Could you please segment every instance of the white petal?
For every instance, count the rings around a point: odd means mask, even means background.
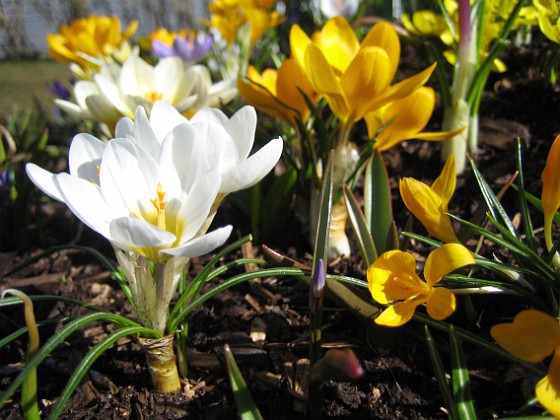
[[[181,192],[188,192],[191,188],[196,179],[208,170],[208,165],[203,142],[197,137],[198,133],[192,126],[187,123],[183,123],[173,128],[173,129],[164,140],[162,144],[159,162],[161,178],[174,183],[165,186],[169,193],[176,197]]]
[[[257,152],[244,161],[236,167],[226,173],[222,173],[222,184],[220,188],[220,192],[225,193],[230,193],[253,186],[272,170],[278,161],[281,155],[283,147],[282,139],[278,138],[271,141]]]
[[[137,56],[132,55],[127,59],[122,68],[118,83],[122,94],[124,95],[139,96],[144,97],[145,94],[149,94],[157,91],[157,82],[154,73],[154,68]]]
[[[178,243],[183,243],[194,237],[199,231],[208,216],[219,190],[221,177],[218,172],[214,170],[197,179],[188,195],[184,201],[178,213],[177,217],[186,221],[186,226]]]
[[[122,96],[118,86],[115,82],[113,78],[106,74],[101,73],[94,76],[97,84],[98,89],[101,93],[108,104],[115,108],[123,115],[131,117],[133,116],[132,113],[134,108],[130,108],[124,100]]]
[[[191,123],[204,122],[214,123],[224,126],[229,122],[227,115],[219,109],[206,107],[199,110],[191,119]]]
[[[128,217],[121,217],[113,220],[110,225],[110,233],[112,241],[117,244],[120,248],[133,251],[137,248],[152,247],[168,247],[172,245],[175,240],[175,235],[139,219]]]
[[[135,143],[124,139],[114,139],[108,145],[103,156],[100,172],[100,183],[103,195],[109,204],[117,214],[124,216],[128,214],[128,210],[138,210],[138,200],[147,202],[156,196],[157,186],[159,179],[159,169],[157,163],[145,150]]]
[[[69,153],[69,168],[70,174],[84,179],[99,184],[99,168],[102,156],[106,146],[106,143],[87,133],[82,133],[75,136],[70,146]]]
[[[96,120],[107,123],[111,125],[110,129],[114,129],[113,125],[123,116],[123,113],[116,108],[101,95],[95,96],[89,96],[86,100],[86,105],[90,112]],[[124,113],[125,116],[129,113]]]
[[[45,193],[51,197],[59,201],[64,202],[64,200],[55,183],[54,184],[54,179],[56,175],[32,163],[28,163],[25,168],[28,175],[32,182],[38,187]]]
[[[232,226],[230,225],[215,230],[207,234],[197,238],[181,246],[160,251],[160,255],[170,255],[177,256],[194,257],[206,254],[219,247],[225,243],[231,234]]]
[[[132,120],[128,117],[122,117],[118,122],[115,129],[115,138],[123,138],[134,139],[134,124]]]
[[[57,107],[70,115],[75,118],[92,118],[92,116],[88,109],[83,109],[78,105],[72,102],[67,101],[59,99],[55,99],[54,102]]]
[[[116,215],[107,204],[102,195],[98,186],[86,180],[64,173],[56,175],[54,182],[58,188],[64,200],[74,214],[85,224],[106,238],[110,240],[109,223]]]
[[[90,96],[95,96],[100,95],[100,90],[96,83],[89,81],[78,81],[74,86],[74,96],[76,99],[78,105],[83,109],[87,109],[86,99]]]
[[[239,161],[239,155],[235,143],[223,125],[201,121],[194,123],[200,137],[200,141],[204,143],[206,151],[209,167],[218,169],[222,174],[236,166]]]
[[[245,106],[236,112],[229,121],[225,124],[225,128],[232,137],[237,147],[240,159],[245,159],[249,154],[253,146],[257,121],[257,117],[255,109],[250,106]]]
[[[145,149],[148,154],[152,156],[155,160],[159,160],[160,146],[160,140],[159,142],[149,121],[144,108],[140,106],[136,108],[134,124],[134,136],[135,142]]]
[[[150,116],[150,123],[160,143],[162,142],[164,137],[175,127],[180,124],[188,123],[188,119],[187,119],[177,111],[178,110],[166,101],[156,101],[153,107]]]
[[[187,95],[190,90],[185,77],[185,70],[181,59],[177,57],[168,57],[159,61],[159,62],[154,69],[154,73],[157,85],[157,92],[162,93],[162,99],[172,104],[179,102],[181,100],[180,95]]]

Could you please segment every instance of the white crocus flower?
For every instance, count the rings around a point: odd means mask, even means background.
[[[205,106],[221,106],[232,100],[238,94],[234,81],[222,81],[213,85],[208,68],[201,65],[186,66],[180,58],[176,57],[163,58],[154,66],[147,63],[134,52],[123,64],[122,67],[113,62],[101,64],[99,72],[93,76],[91,81],[82,80],[77,82],[74,87],[75,103],[58,99],[54,103],[74,117],[91,119],[104,123],[112,131],[118,119],[124,116],[132,118],[136,109],[141,104],[149,113],[154,102],[161,100],[168,102],[181,113],[192,114]]]
[[[183,267],[189,257],[205,254],[222,245],[231,233],[231,226],[224,227],[207,234],[205,223],[221,186],[220,171],[207,165],[204,136],[216,136],[213,124],[201,131],[191,124],[178,124],[162,138],[157,139],[143,111],[139,110],[136,114],[145,116],[132,124],[133,134],[114,139],[106,144],[87,134],[80,134],[75,137],[70,148],[69,163],[70,173],[53,174],[33,164],[28,164],[26,170],[32,181],[50,196],[64,202],[87,225],[105,237],[113,244],[119,261],[127,275],[138,315],[144,326],[154,328],[164,333],[170,300],[174,292]]]

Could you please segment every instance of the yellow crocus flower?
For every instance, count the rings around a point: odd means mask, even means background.
[[[270,0],[215,0],[209,7],[211,18],[209,25],[217,29],[228,44],[232,43],[241,27],[247,22],[249,26],[250,45],[253,45],[263,36],[265,32],[281,23],[285,20],[277,11],[270,11],[275,2]]]
[[[297,128],[296,116],[304,122],[309,118],[310,112],[302,92],[314,103],[318,100],[318,96],[309,83],[303,71],[294,59],[290,58],[284,61],[278,70],[266,69],[261,75],[254,66],[249,66],[247,76],[250,81],[238,80],[238,92],[252,105],[261,111],[287,122]]]
[[[417,139],[431,141],[438,141],[445,140],[463,131],[465,127],[453,131],[433,132],[422,132],[431,118],[436,102],[435,92],[431,87],[420,87],[409,95],[403,98],[390,103],[364,116],[368,130],[368,136],[372,138],[376,136],[376,148],[381,152],[389,149],[401,142],[410,139]]]
[[[250,41],[251,45],[254,45],[268,30],[277,26],[286,20],[285,18],[280,16],[277,11],[269,11],[256,7],[243,7],[242,9],[249,25]]]
[[[434,182],[431,187],[424,183],[413,178],[407,177],[401,179],[399,185],[401,196],[406,206],[410,211],[423,225],[429,233],[429,234],[442,241],[447,243],[458,242],[453,226],[448,214],[448,204],[454,192],[456,183],[455,159],[454,155],[450,155],[440,175]]]
[[[552,41],[556,43],[560,43],[560,4],[554,0],[534,0],[533,3],[537,11],[537,15],[539,26],[544,35]]]
[[[89,17],[75,20],[69,25],[63,25],[58,34],[47,34],[47,42],[51,56],[59,61],[65,62],[76,63],[83,68],[96,68],[96,65],[84,58],[84,54],[93,58],[107,61],[111,54],[120,48],[124,42],[130,38],[135,32],[138,26],[138,21],[132,21],[124,33],[121,32],[121,23],[117,16],[112,17],[91,15]]]
[[[552,224],[554,215],[560,206],[560,178],[559,174],[560,156],[560,135],[557,136],[550,149],[545,166],[541,177],[543,186],[542,187],[541,198],[544,216],[544,229],[546,246],[549,250],[553,248],[552,233]]]
[[[553,354],[547,375],[538,382],[535,390],[538,401],[556,418],[560,418],[560,323],[551,316],[536,310],[526,310],[517,314],[512,323],[506,323],[495,325],[491,330],[491,334],[498,344],[516,357],[529,362],[540,362],[551,354]]]
[[[427,81],[435,67],[435,63],[421,72],[394,85],[390,85],[396,73],[400,56],[400,43],[397,33],[389,23],[381,22],[372,27],[360,45],[351,27],[344,18],[337,16],[329,20],[320,31],[309,38],[297,24],[293,26],[290,33],[290,43],[293,56],[302,66],[313,88],[324,97],[333,113],[339,117],[343,126],[348,126],[363,118],[368,113],[390,102],[408,95]]]
[[[446,244],[431,252],[427,257],[424,268],[424,281],[416,274],[416,262],[412,254],[398,250],[393,250],[385,252],[373,263],[369,267],[367,271],[368,288],[374,300],[382,304],[391,305],[375,319],[376,324],[395,327],[402,325],[411,319],[416,308],[420,305],[426,303],[428,313],[433,319],[441,320],[450,316],[456,310],[456,301],[454,293],[445,287],[433,287],[445,275],[465,265],[474,264],[474,258],[467,248],[459,244]]]

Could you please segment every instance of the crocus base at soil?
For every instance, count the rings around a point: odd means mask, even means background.
[[[173,335],[169,335],[158,339],[138,338],[139,342],[145,353],[154,388],[158,391],[169,393],[174,392],[178,392],[181,388],[176,362],[173,345]]]

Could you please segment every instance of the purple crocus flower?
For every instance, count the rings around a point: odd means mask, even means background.
[[[171,56],[177,56],[189,63],[193,63],[197,62],[205,56],[212,47],[214,41],[212,35],[206,35],[200,36],[195,33],[188,33],[185,37],[178,35],[175,38],[172,46],[170,46],[161,41],[157,40],[152,40],[152,51],[155,56],[160,59]]]
[[[11,194],[10,189],[11,191],[12,179],[12,174],[7,168],[0,173],[0,205],[5,206],[12,204]]]
[[[47,90],[53,95],[57,98],[61,99],[66,100],[70,99],[71,95],[70,91],[69,90],[64,84],[57,80],[52,83],[46,85]]]

